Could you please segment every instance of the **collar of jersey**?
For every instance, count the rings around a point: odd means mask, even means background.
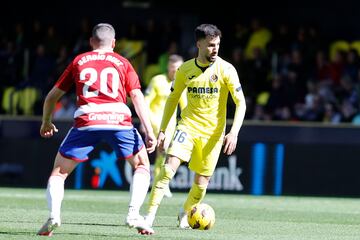
[[[195,57],[195,64],[198,68],[202,70],[202,72],[206,72],[204,71],[214,63],[207,64],[209,65],[205,64],[204,64],[200,62],[199,63]]]
[[[113,52],[113,49],[109,48],[104,48],[102,49],[96,49],[92,51],[100,53],[109,52]]]

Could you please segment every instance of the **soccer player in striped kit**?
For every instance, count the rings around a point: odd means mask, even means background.
[[[38,232],[38,235],[51,236],[54,229],[61,226],[60,211],[64,193],[64,182],[69,174],[74,170],[78,163],[86,161],[90,153],[100,140],[104,140],[112,146],[118,158],[126,160],[130,163],[134,170],[133,178],[130,189],[130,200],[128,212],[125,222],[129,227],[133,227],[143,234],[151,234],[155,232],[145,222],[143,217],[139,214],[139,210],[142,205],[147,193],[150,181],[150,168],[148,153],[154,152],[157,142],[150,121],[141,88],[138,76],[129,61],[113,51],[115,44],[115,31],[112,25],[105,23],[99,23],[93,29],[90,44],[93,50],[76,56],[63,73],[46,97],[43,107],[42,123],[39,134],[43,137],[48,138],[58,131],[56,127],[52,122],[52,115],[57,101],[75,84],[77,99],[77,109],[74,115],[74,124],[61,144],[55,159],[54,166],[48,181],[46,195],[50,214],[48,219]],[[130,96],[136,112],[145,130],[145,144],[132,122],[131,112],[126,103],[126,96]]]

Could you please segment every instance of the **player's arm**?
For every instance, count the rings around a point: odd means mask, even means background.
[[[179,101],[179,99],[185,88],[185,82],[186,78],[182,72],[178,70],[175,75],[175,79],[171,88],[171,92],[166,102],[160,128],[160,131],[165,132],[165,131],[170,120],[176,108]]]
[[[236,148],[238,136],[241,127],[245,116],[246,108],[246,104],[245,99],[239,79],[235,68],[232,66],[227,69],[228,78],[227,85],[230,92],[233,100],[236,106],[233,123],[231,127],[230,132],[225,136],[224,143],[224,153],[228,155],[232,154]]]
[[[181,111],[187,106],[187,95],[186,91],[183,91],[180,98],[179,103],[179,104]]]
[[[54,133],[58,131],[56,127],[52,122],[52,115],[55,108],[56,104],[59,100],[66,92],[62,90],[55,86],[50,90],[45,99],[43,107],[42,124],[40,130],[40,135],[47,138],[53,136]]]
[[[50,90],[45,99],[43,107],[42,124],[40,130],[40,135],[43,137],[49,137],[53,136],[54,132],[58,131],[56,127],[52,122],[52,115],[55,108],[56,104],[63,95],[70,89],[73,84],[73,64],[71,61],[67,67],[58,80],[53,88]]]
[[[186,79],[183,73],[179,70],[178,70],[175,75],[175,79],[171,88],[171,92],[168,98],[167,99],[164,109],[162,120],[160,127],[160,131],[158,137],[158,146],[160,151],[164,151],[165,132],[167,127],[170,120],[173,115],[179,101],[179,99],[185,88],[185,81]]]
[[[149,116],[148,108],[146,106],[144,96],[140,89],[134,89],[129,92],[129,94],[132,102],[134,106],[136,112],[144,129],[146,146],[147,146],[147,150],[150,154],[151,153],[155,150],[156,144],[156,138],[153,132],[153,128],[152,128]]]

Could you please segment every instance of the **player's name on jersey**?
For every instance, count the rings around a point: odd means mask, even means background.
[[[84,56],[77,62],[80,66],[90,61],[102,60],[109,61],[119,66],[124,64],[117,58],[115,56],[102,54],[89,54]]]

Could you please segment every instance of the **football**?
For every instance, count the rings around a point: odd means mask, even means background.
[[[215,213],[212,207],[209,205],[205,203],[200,203],[192,208],[188,213],[188,222],[191,228],[194,229],[203,230],[207,230],[211,229],[214,225],[215,221]]]

